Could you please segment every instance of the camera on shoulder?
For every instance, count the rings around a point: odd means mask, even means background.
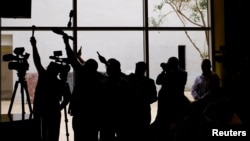
[[[53,52],[53,56],[48,57],[56,62],[63,64],[68,64],[68,58],[64,58],[60,56],[62,56],[62,51],[58,50],[60,51],[55,51]]]
[[[161,68],[165,71],[167,71],[171,68],[170,67],[168,63],[162,63],[160,64]]]

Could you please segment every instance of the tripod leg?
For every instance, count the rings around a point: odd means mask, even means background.
[[[22,115],[26,114],[25,113],[24,100],[24,90],[22,82],[21,85],[21,93],[22,107]]]
[[[11,109],[12,111],[13,104],[15,97],[18,86],[18,81],[16,81],[15,84],[13,94],[11,100],[10,106],[9,107],[8,114],[11,114]]]
[[[68,124],[67,111],[67,107],[64,108],[65,124],[66,132],[67,141],[69,141],[69,137]]]
[[[27,83],[25,80],[23,83],[23,87],[26,93],[26,96],[29,108],[30,114],[31,117],[33,112],[31,104],[30,97],[28,90]]]

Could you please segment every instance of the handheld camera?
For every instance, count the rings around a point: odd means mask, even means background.
[[[62,56],[62,51],[58,50],[60,51],[55,51],[53,52],[53,56],[50,56],[50,59],[54,60],[55,62],[60,64],[60,68],[59,68],[61,72],[66,72],[66,73],[70,71],[69,61],[68,58],[64,58],[60,57]]]
[[[69,62],[68,63],[68,58],[64,58],[60,57],[62,56],[62,51],[54,51],[53,54],[53,56],[48,57],[56,62],[60,63],[61,64],[68,64]]]

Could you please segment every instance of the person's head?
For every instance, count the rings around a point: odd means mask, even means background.
[[[57,76],[61,69],[61,65],[55,62],[49,62],[51,63],[47,66],[47,70],[46,71],[52,75],[53,75]]]
[[[135,74],[138,75],[144,75],[147,69],[146,63],[142,61],[141,62],[137,62],[136,65]]]
[[[121,72],[121,70],[120,66],[121,66],[119,61],[113,58],[109,58],[111,59],[108,59],[106,69],[108,76],[112,76],[110,77],[116,76],[120,76]]]
[[[204,59],[201,64],[201,68],[203,73],[205,74],[210,72],[211,70],[211,61],[208,59]]]
[[[173,56],[174,57],[171,57],[169,58],[167,63],[169,68],[172,69],[177,69],[179,66],[179,62],[178,58]]]
[[[98,68],[98,64],[96,60],[94,59],[89,59],[85,62],[84,67],[85,71],[90,72],[96,72]]]

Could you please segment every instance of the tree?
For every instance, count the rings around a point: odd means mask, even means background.
[[[207,4],[207,0],[162,0],[160,3],[154,6],[154,11],[158,13],[158,14],[157,18],[153,17],[149,17],[149,25],[155,27],[159,27],[164,23],[164,19],[173,13],[176,14],[177,20],[178,18],[183,25],[183,27],[186,27],[191,25],[195,27],[207,27],[206,23],[208,5]],[[205,30],[204,33],[206,38],[206,42],[204,46],[205,50],[201,51],[187,30],[184,30],[185,34],[188,39],[192,45],[198,52],[201,58],[203,59],[208,57],[209,36],[209,31]],[[172,9],[167,12],[168,13],[163,12],[166,7]]]

